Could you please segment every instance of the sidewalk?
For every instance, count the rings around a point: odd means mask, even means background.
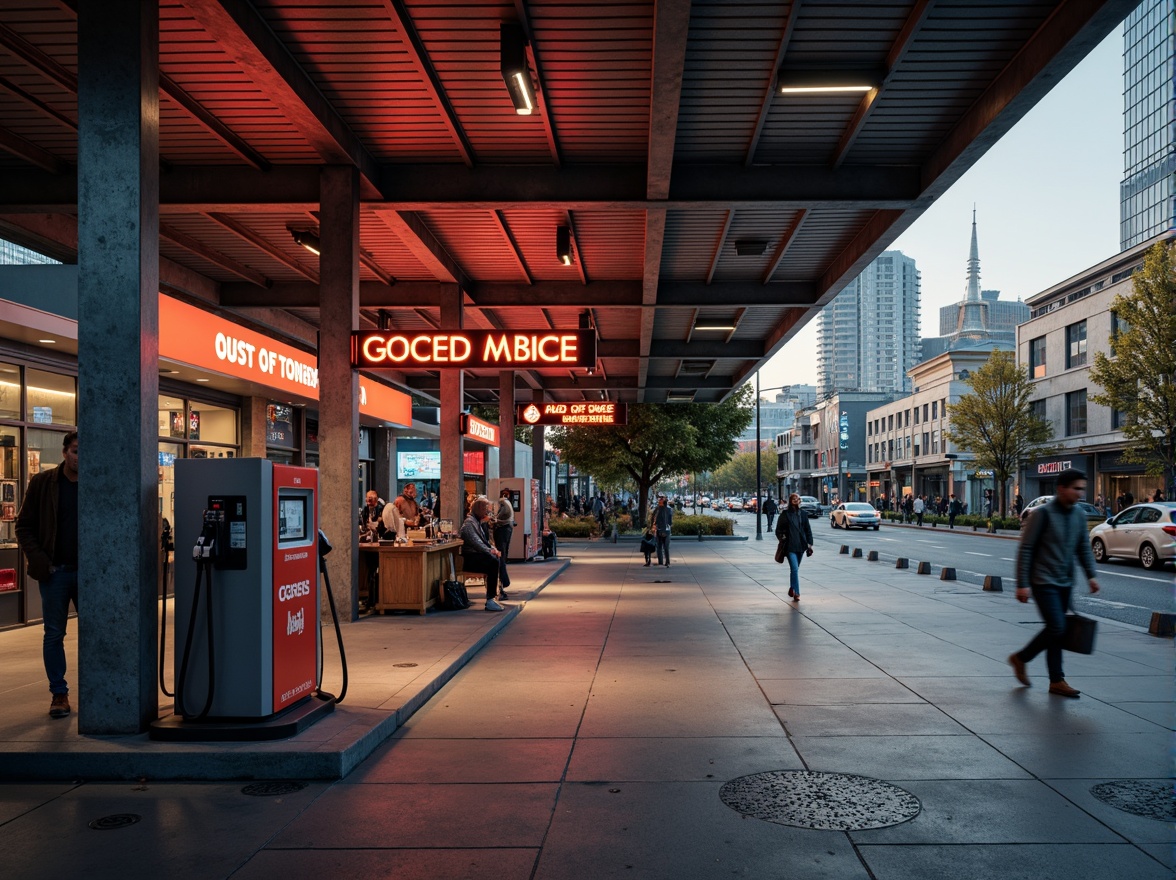
[[[1104,880],[1171,877],[1173,642],[1104,620],[1094,656],[1066,655],[1067,679],[1084,694],[1076,701],[1047,695],[1043,657],[1031,664],[1032,688],[1019,687],[1004,659],[1041,626],[1034,609],[1004,595],[826,552],[803,562],[802,601],[788,602],[786,569],[771,562],[772,542],[674,542],[672,568],[647,568],[634,545],[575,547],[575,562],[348,777],[266,799],[243,797],[239,785],[170,783],[1,786],[0,811],[8,871],[19,877],[58,876],[85,864],[88,877],[126,877],[125,854],[135,852],[137,873],[177,878],[364,877],[554,880],[577,878],[799,878]],[[119,831],[92,832],[87,821],[128,812],[143,820]]]

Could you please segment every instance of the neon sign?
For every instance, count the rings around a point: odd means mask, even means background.
[[[523,404],[517,405],[516,422],[521,425],[547,425],[564,426],[587,425],[627,425],[627,404],[607,401],[602,402]]]
[[[467,413],[463,413],[461,419],[461,433],[487,445],[499,446],[499,427],[493,424],[480,419]],[[467,469],[466,473],[473,473]]]
[[[382,331],[356,331],[351,334],[351,368],[440,369],[452,368],[471,369],[528,369],[546,367],[594,367],[596,363],[596,338],[594,330],[579,330],[541,332],[477,331],[445,331],[413,334]]]

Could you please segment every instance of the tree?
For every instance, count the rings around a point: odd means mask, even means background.
[[[1013,352],[993,351],[986,363],[966,381],[972,390],[950,408],[950,427],[944,434],[961,449],[974,454],[976,467],[992,469],[999,491],[999,510],[1007,510],[1007,486],[1009,478],[1015,473],[1020,460],[1053,452],[1051,423],[1033,413],[1028,404],[1034,388],[1025,368],[1016,366]]]
[[[732,458],[715,470],[712,479],[715,485],[735,492],[755,494],[756,488],[756,452],[742,452],[736,454]]]
[[[719,404],[631,404],[628,408],[628,425],[556,428],[552,433],[551,444],[560,450],[562,458],[602,481],[619,482],[630,479],[636,484],[639,503],[639,523],[646,519],[649,490],[665,477],[714,469],[729,459],[736,448],[735,438],[750,424],[753,416],[748,405],[753,397],[751,387],[746,385]]]
[[[1110,339],[1111,357],[1102,352],[1096,353],[1090,379],[1104,390],[1089,397],[1094,402],[1119,412],[1122,418],[1121,431],[1131,443],[1121,454],[1124,461],[1144,465],[1148,475],[1163,479],[1167,499],[1173,497],[1173,471],[1176,466],[1176,281],[1173,262],[1176,257],[1176,245],[1160,242],[1147,251],[1142,269],[1133,276],[1133,293],[1117,296],[1111,304],[1118,321],[1118,329]]]

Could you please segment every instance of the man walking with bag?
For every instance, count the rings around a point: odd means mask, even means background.
[[[813,538],[808,516],[800,509],[800,496],[794,493],[789,496],[787,507],[781,512],[775,533],[780,543],[777,561],[782,550],[790,568],[790,586],[788,594],[796,603],[800,598],[799,567],[802,553],[811,557],[813,550]]]
[[[766,516],[767,520],[766,526],[769,532],[773,532],[773,525],[775,517],[778,511],[778,506],[774,494],[769,494],[764,501],[762,513]]]
[[[1062,665],[1062,643],[1066,627],[1066,611],[1071,605],[1075,558],[1085,571],[1092,595],[1099,591],[1085,515],[1075,504],[1086,492],[1086,474],[1080,470],[1068,469],[1059,474],[1055,498],[1032,515],[1025,528],[1017,558],[1017,601],[1027,603],[1031,593],[1046,626],[1022,650],[1009,656],[1008,660],[1018,681],[1025,686],[1031,685],[1025,666],[1042,651],[1046,651],[1051,693],[1076,699],[1081,693],[1065,681]]]
[[[673,519],[673,509],[669,507],[665,494],[659,494],[656,508],[653,513],[651,524],[655,532],[656,542],[656,550],[659,566],[663,565],[663,552],[665,568],[670,566],[670,537]]]

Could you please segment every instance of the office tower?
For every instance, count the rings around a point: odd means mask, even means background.
[[[1174,70],[1176,66],[1176,16],[1172,0],[1144,0],[1126,19],[1124,26],[1124,176],[1121,186],[1121,249],[1126,250],[1176,226],[1176,202],[1173,190],[1173,176],[1176,172],[1176,147],[1173,136],[1173,121],[1176,117],[1176,100],[1174,96]]]
[[[822,311],[818,335],[819,395],[823,398],[840,391],[883,392],[910,392],[911,384],[906,372],[919,361],[919,307],[920,283],[915,261],[898,251],[886,251],[880,255]]]

